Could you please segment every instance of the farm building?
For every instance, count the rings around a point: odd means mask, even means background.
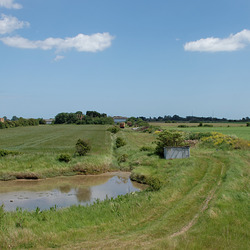
[[[54,121],[54,119],[44,119],[47,125],[49,125],[53,123]]]
[[[4,118],[0,118],[0,122],[4,122]]]

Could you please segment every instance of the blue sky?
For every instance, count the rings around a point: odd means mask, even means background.
[[[94,110],[112,115],[139,116],[189,115],[222,117],[239,119],[250,115],[250,0],[212,0],[208,1],[192,0],[90,0],[0,0],[0,117],[5,116],[9,118],[13,116],[50,118],[61,112],[70,112]]]

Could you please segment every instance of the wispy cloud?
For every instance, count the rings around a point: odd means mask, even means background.
[[[250,30],[245,29],[240,32],[233,35],[233,34],[226,38],[217,38],[211,37],[195,41],[189,42],[184,45],[184,49],[187,51],[191,51],[210,52],[231,51],[234,51],[239,50],[244,48],[248,45],[250,44]]]
[[[9,16],[2,14],[1,13],[0,24],[0,34],[5,34],[13,32],[14,30],[21,29],[30,25],[28,22],[20,21],[15,17]]]
[[[64,59],[64,56],[60,55],[57,55],[54,59],[55,62],[57,62]]]
[[[0,8],[2,7],[10,9],[21,9],[22,7],[22,5],[17,3],[16,4],[14,0],[0,0]]]
[[[80,52],[93,52],[102,51],[111,46],[111,41],[115,38],[108,33],[98,33],[91,35],[79,34],[74,37],[68,37],[63,39],[61,38],[48,38],[44,40],[39,40],[33,41],[19,36],[7,37],[0,38],[0,40],[6,45],[13,47],[25,49],[36,49],[49,50],[54,49],[57,51],[63,51],[67,50],[74,49]]]

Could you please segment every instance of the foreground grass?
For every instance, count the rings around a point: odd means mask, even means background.
[[[0,208],[0,248],[51,248],[70,249],[97,248],[106,249],[115,248],[171,249],[248,249],[249,241],[250,212],[249,207],[249,189],[250,153],[243,150],[227,151],[199,148],[191,148],[191,158],[187,159],[166,160],[160,159],[150,151],[140,151],[141,146],[148,146],[153,147],[154,135],[134,132],[128,130],[124,130],[118,134],[127,141],[127,145],[118,149],[113,149],[114,158],[124,154],[128,154],[128,161],[119,163],[120,170],[130,168],[135,178],[140,178],[147,182],[157,180],[161,188],[157,191],[146,191],[139,193],[130,194],[102,202],[97,202],[91,206],[85,207],[75,206],[57,211],[53,209],[46,211],[40,211],[28,212],[24,211],[6,212]]]

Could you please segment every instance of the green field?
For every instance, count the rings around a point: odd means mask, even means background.
[[[206,123],[214,126],[212,127],[198,127],[198,123],[149,123],[152,125],[159,126],[163,128],[164,129],[176,129],[184,131],[201,132],[214,132],[212,131],[218,132],[229,135],[235,135],[240,138],[248,140],[250,140],[250,127],[247,127],[246,124],[236,123]],[[186,125],[189,127],[185,128],[178,128],[179,125]]]
[[[191,149],[191,157],[187,159],[163,160],[153,153],[154,143],[157,135],[146,133],[142,133],[126,129],[114,135],[106,131],[107,126],[84,126],[62,125],[60,126],[46,126],[19,128],[0,130],[0,149],[20,151],[20,155],[4,157],[0,158],[0,173],[2,177],[14,176],[20,172],[31,172],[42,176],[76,174],[73,170],[76,165],[86,169],[90,172],[95,168],[95,173],[114,170],[131,170],[134,177],[150,185],[151,189],[138,193],[128,194],[115,199],[98,202],[91,206],[85,207],[74,206],[66,209],[28,212],[24,211],[6,212],[0,208],[0,249],[17,248],[104,249],[242,249],[248,249],[250,242],[250,217],[249,194],[250,154],[249,150],[219,150],[197,146]],[[84,157],[74,157],[70,163],[60,163],[57,159],[58,155],[63,152],[74,154],[74,146],[78,138],[88,138],[93,146],[90,154]],[[227,134],[233,134],[249,140],[249,127],[235,127],[228,131],[231,127],[223,127],[220,132]],[[127,143],[124,147],[114,149],[114,141],[117,136],[124,138]],[[202,131],[206,130],[219,131],[215,128],[184,128],[185,131],[196,130]],[[127,154],[127,161],[123,162],[117,161],[122,154]],[[149,151],[141,151],[141,146],[147,146]]]
[[[110,133],[106,131],[107,126],[95,125],[97,126],[88,125],[84,126],[68,125],[59,125],[55,126],[20,127],[13,129],[0,130],[0,149],[4,149],[8,150],[17,151],[22,153],[14,157],[10,156],[0,159],[0,178],[4,179],[14,177],[17,173],[21,173],[24,175],[31,172],[40,177],[48,177],[65,174],[72,174],[72,167],[77,165],[80,166],[96,166],[96,170],[102,172],[102,168],[108,168],[112,163],[112,155],[111,138]],[[89,140],[91,144],[92,149],[90,154],[84,158],[75,156],[69,164],[60,162],[59,163],[58,158],[61,153],[67,153],[74,155],[76,142],[79,138]]]

